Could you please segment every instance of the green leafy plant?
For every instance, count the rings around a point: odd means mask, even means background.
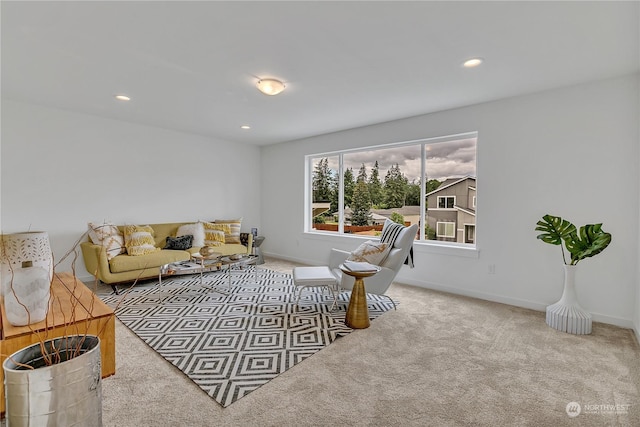
[[[611,234],[602,230],[602,223],[596,224],[588,224],[583,226],[578,229],[570,222],[560,217],[547,214],[542,217],[542,220],[538,221],[535,230],[543,232],[536,237],[546,243],[561,246],[563,259],[564,263],[568,265],[575,265],[580,261],[586,258],[594,256],[603,251],[610,243],[612,238]],[[564,248],[565,247],[571,255],[571,261],[567,264]]]

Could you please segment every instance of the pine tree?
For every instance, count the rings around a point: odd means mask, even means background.
[[[351,206],[352,202],[355,185],[354,177],[352,168],[348,168],[344,173],[344,204],[346,206]]]
[[[366,169],[364,164],[362,164],[360,169],[359,172],[356,182],[362,182],[367,183],[367,176]]]
[[[405,202],[408,180],[401,172],[398,163],[392,166],[387,172],[383,189],[384,193],[384,202],[387,208],[399,208],[404,206]]]
[[[352,209],[352,216],[351,221],[352,225],[360,226],[361,225],[368,225],[370,214],[370,208],[371,206],[370,199],[366,182],[362,181],[358,181],[355,185],[351,209]]]
[[[376,161],[371,171],[371,175],[369,179],[368,186],[371,202],[374,207],[377,207],[381,205],[383,201],[383,192],[382,185],[379,178],[379,168],[378,161]]]
[[[313,197],[313,202],[329,202],[331,199],[331,185],[332,175],[328,165],[328,159],[323,157],[317,164],[314,169],[312,181]]]

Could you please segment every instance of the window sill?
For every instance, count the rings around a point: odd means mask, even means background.
[[[463,246],[450,243],[445,243],[433,241],[428,242],[422,241],[416,241],[414,244],[414,253],[425,253],[472,258],[479,258],[479,254],[480,250],[476,247],[472,246]],[[315,240],[329,241],[339,239],[345,241],[363,241],[370,240],[376,237],[370,236],[358,236],[346,234],[333,234],[325,232],[304,232],[304,237]],[[354,243],[355,246],[361,243]]]

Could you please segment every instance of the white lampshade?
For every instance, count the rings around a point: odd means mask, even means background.
[[[41,267],[48,271],[51,279],[53,272],[53,257],[47,232],[29,232],[6,234],[0,236],[0,257],[1,261],[12,269],[24,268],[32,266],[36,266]]]
[[[276,95],[282,92],[285,88],[285,84],[279,80],[273,79],[261,79],[256,83],[257,88],[263,93],[267,95]]]

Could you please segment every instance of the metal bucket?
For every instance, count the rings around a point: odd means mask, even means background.
[[[41,350],[40,343],[34,344],[15,353],[4,361],[6,408],[7,427],[72,426],[102,426],[102,400],[100,339],[95,335],[81,335],[48,340],[43,344],[49,349],[59,349],[60,361],[49,365],[44,362]],[[36,368],[29,369],[18,365],[25,364]],[[75,356],[71,355],[76,348]]]

